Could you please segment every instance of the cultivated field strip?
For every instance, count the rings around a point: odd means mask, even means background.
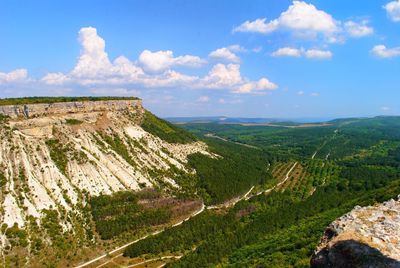
[[[303,199],[311,195],[315,191],[316,187],[324,185],[329,181],[337,177],[339,172],[338,167],[331,162],[318,159],[300,161],[293,169],[294,162],[278,162],[273,165],[272,174],[275,179],[279,182],[275,188],[275,190],[280,192],[289,191],[293,193],[299,199]]]

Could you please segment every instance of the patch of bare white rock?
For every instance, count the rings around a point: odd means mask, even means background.
[[[218,157],[208,152],[206,144],[199,142],[188,144],[174,144],[168,143],[145,131],[122,111],[112,111],[110,112],[95,112],[58,115],[19,120],[12,120],[8,123],[12,133],[7,137],[5,128],[0,128],[0,162],[3,166],[7,182],[2,193],[2,209],[0,217],[1,222],[11,226],[16,223],[19,227],[23,228],[29,215],[39,219],[42,217],[42,210],[62,208],[67,211],[71,210],[79,202],[83,202],[79,197],[80,193],[86,192],[90,195],[109,194],[122,190],[138,190],[145,186],[154,186],[158,184],[149,174],[148,170],[168,170],[172,165],[189,173],[196,172],[187,168],[186,164],[188,155],[195,153],[200,153],[213,157]],[[84,163],[80,163],[76,160],[68,160],[66,176],[57,167],[50,157],[50,152],[45,141],[54,137],[54,129],[63,136],[62,141],[71,145],[76,152],[84,152],[89,160]],[[103,140],[97,131],[99,119],[104,120],[101,127],[106,130],[110,129],[119,136],[126,146],[132,148],[129,153],[136,165],[131,165],[126,161],[107,144],[100,146],[94,137]],[[29,189],[21,192],[16,189],[20,172],[24,172],[25,184]],[[65,124],[65,120],[71,118],[83,121],[78,127]],[[173,188],[180,187],[173,179],[165,177],[163,181]],[[137,141],[141,146],[133,146],[131,140]]]
[[[372,206],[364,207],[356,206],[352,211],[336,220],[329,226],[327,230],[331,237],[325,236],[319,246],[317,251],[332,249],[336,243],[343,241],[355,241],[372,248],[376,249],[385,256],[395,261],[400,261],[400,200],[393,200]]]

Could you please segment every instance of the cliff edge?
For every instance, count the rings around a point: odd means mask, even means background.
[[[77,113],[85,113],[107,111],[120,111],[125,110],[134,111],[142,108],[142,101],[138,99],[127,99],[125,100],[104,100],[82,101],[72,101],[64,102],[44,103],[21,104],[9,105],[0,105],[0,113],[13,119],[20,118],[33,118],[53,115]]]

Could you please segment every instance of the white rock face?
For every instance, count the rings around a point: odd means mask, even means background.
[[[381,267],[400,267],[400,200],[391,200],[374,206],[362,207],[357,206],[350,212],[334,221],[328,228],[316,252],[316,257],[313,258],[312,267],[324,267],[324,265],[331,265],[328,267],[340,267],[341,263],[349,263],[349,259],[358,262],[353,264],[359,267],[375,267],[372,262],[376,261],[386,265]],[[363,260],[368,260],[367,266],[364,266]]]
[[[349,213],[343,216],[333,223],[332,222],[332,227],[337,230],[339,235],[348,232],[353,232],[361,236],[370,245],[378,249],[387,256],[400,261],[400,201],[391,200],[379,205],[366,207],[356,207]]]
[[[122,190],[139,190],[144,187],[156,186],[160,183],[149,171],[163,172],[174,166],[183,171],[193,173],[186,165],[188,155],[199,152],[212,157],[216,157],[207,151],[207,147],[202,141],[189,144],[170,144],[147,132],[139,126],[144,110],[139,102],[124,102],[121,107],[114,103],[107,102],[101,104],[89,105],[84,104],[52,105],[29,106],[29,113],[36,116],[21,118],[19,113],[11,118],[8,123],[0,126],[0,171],[7,181],[1,190],[0,201],[2,205],[0,221],[10,227],[16,224],[23,229],[29,216],[37,217],[39,225],[44,209],[56,209],[63,213],[76,210],[77,204],[85,204],[84,195],[110,194]],[[49,140],[57,140],[59,149],[64,150],[67,157],[64,170],[60,170],[52,155],[52,148],[45,142]],[[115,137],[126,150],[125,157],[109,144],[106,137]],[[160,176],[159,180],[163,181],[172,188],[179,188],[179,184],[169,177]],[[81,121],[76,124],[67,124],[66,119],[73,119]],[[14,110],[7,107],[2,109],[12,114]],[[63,226],[71,226],[66,221]],[[52,114],[51,109],[57,111]]]
[[[33,118],[46,116],[59,114],[78,113],[88,113],[98,111],[120,111],[128,109],[134,111],[142,106],[141,100],[108,100],[106,101],[83,101],[69,102],[47,103],[19,105],[6,105],[0,106],[0,113],[8,116],[12,118]]]

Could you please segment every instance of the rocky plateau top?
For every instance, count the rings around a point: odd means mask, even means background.
[[[139,100],[108,100],[86,101],[63,102],[49,103],[22,104],[12,105],[0,105],[0,114],[8,116],[12,118],[32,118],[52,115],[76,113],[101,112],[102,111],[111,111],[134,110],[142,108],[142,101],[138,99]]]

